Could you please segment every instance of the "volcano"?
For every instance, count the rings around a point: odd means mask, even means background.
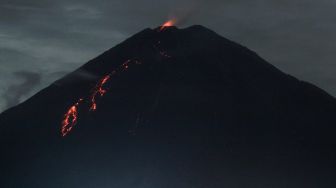
[[[336,99],[313,85],[295,78],[282,72],[261,58],[254,52],[236,43],[229,40],[202,26],[197,25],[182,29],[172,26],[144,30],[140,32],[88,62],[78,69],[52,84],[21,104],[0,114],[0,137],[1,141],[0,170],[0,187],[51,188],[94,188],[122,188],[126,187],[167,188],[205,187],[210,188],[235,188],[246,187],[250,188],[291,187],[295,188],[320,187],[336,187],[336,150],[335,145]]]

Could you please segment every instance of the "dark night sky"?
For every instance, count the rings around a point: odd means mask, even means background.
[[[156,27],[171,17],[177,17],[179,21],[178,26],[184,27],[196,24],[201,24],[215,31],[225,37],[240,43],[255,51],[261,56],[280,69],[301,79],[311,82],[324,89],[334,96],[336,95],[336,65],[334,61],[336,57],[336,0],[330,0],[221,0],[204,1],[198,0],[173,0],[169,1],[147,0],[132,1],[128,0],[97,0],[93,1],[85,0],[80,1],[68,0],[36,0],[32,1],[22,0],[0,0],[0,111],[14,105],[30,96],[39,90],[93,58],[109,48],[121,42],[133,34],[147,27]]]

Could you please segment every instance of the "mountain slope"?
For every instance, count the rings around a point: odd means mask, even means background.
[[[1,171],[7,174],[1,177],[3,187],[225,187],[335,187],[335,150],[334,125],[336,121],[336,99],[314,86],[283,73],[246,48],[224,38],[201,26],[193,26],[185,29],[168,27],[161,31],[157,29],[146,29],[92,60],[77,70],[43,90],[30,99],[0,115],[1,137],[1,147],[4,153],[1,157]],[[75,105],[77,122],[63,133],[61,126],[64,116]],[[69,121],[73,120],[71,113]]]

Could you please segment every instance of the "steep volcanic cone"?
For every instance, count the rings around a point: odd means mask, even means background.
[[[176,188],[197,187],[219,188],[228,187],[287,187],[291,188],[324,187],[336,187],[335,141],[336,99],[315,86],[297,79],[282,72],[261,58],[254,52],[238,44],[224,38],[203,26],[194,26],[182,29],[165,24],[164,29],[145,29],[93,59],[77,70],[49,86],[25,102],[7,111],[0,115],[0,145],[2,152],[0,156],[0,187],[54,188],[131,187],[172,187]]]

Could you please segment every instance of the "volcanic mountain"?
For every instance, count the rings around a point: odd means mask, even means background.
[[[25,102],[0,114],[0,136],[1,142],[0,169],[1,175],[0,187],[51,188],[79,187],[84,188],[122,188],[127,187],[166,188],[192,188],[271,187],[336,187],[335,143],[336,100],[325,92],[311,84],[299,80],[282,72],[248,49],[223,37],[204,27],[196,25],[183,29],[169,27],[143,30],[120,44],[98,56],[70,74],[47,87]]]

